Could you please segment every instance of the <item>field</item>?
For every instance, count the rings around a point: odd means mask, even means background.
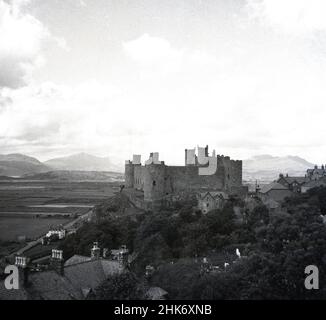
[[[0,217],[0,236],[1,240],[14,241],[18,239],[18,237],[23,236],[28,239],[32,239],[40,236],[44,234],[48,231],[50,227],[55,227],[67,222],[67,219],[63,218],[59,219],[55,218],[41,218],[37,219],[27,218],[15,218]]]
[[[26,239],[33,239],[37,238],[48,231],[50,227],[56,226],[67,223],[74,218],[83,214],[91,210],[94,205],[98,204],[119,190],[119,184],[112,182],[84,181],[82,182],[73,181],[29,180],[18,179],[14,180],[0,180],[0,240],[5,241],[14,241],[21,237],[26,237]]]

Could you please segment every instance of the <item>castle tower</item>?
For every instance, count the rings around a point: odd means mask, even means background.
[[[166,169],[164,162],[161,162],[161,164],[150,164],[145,166],[144,179],[144,201],[155,201],[162,200],[165,195]]]
[[[134,166],[131,161],[127,160],[125,164],[125,187],[128,188],[132,188],[134,183]]]
[[[133,155],[133,159],[132,161],[128,160],[126,160],[125,165],[125,187],[128,188],[133,188],[134,186],[135,167],[136,165],[141,166],[141,155]]]
[[[195,148],[193,149],[185,149],[185,166],[192,166],[197,165],[197,159],[196,150]]]

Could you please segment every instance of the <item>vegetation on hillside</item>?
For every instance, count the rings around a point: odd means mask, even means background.
[[[129,298],[141,298],[143,293],[138,290],[147,265],[151,265],[156,269],[149,281],[149,285],[161,287],[169,293],[171,299],[299,299],[326,298],[326,228],[322,216],[326,211],[326,188],[318,188],[284,201],[280,210],[271,213],[264,205],[258,205],[252,210],[245,210],[244,203],[229,201],[222,210],[215,210],[204,215],[192,208],[192,204],[185,203],[180,207],[173,210],[163,210],[159,212],[145,212],[138,216],[123,215],[113,218],[109,215],[104,219],[85,224],[75,235],[71,236],[62,244],[66,257],[76,253],[88,255],[93,241],[99,241],[102,248],[114,249],[125,243],[131,251],[137,253],[137,257],[130,266],[131,273],[135,285],[125,292],[131,292]],[[320,278],[320,290],[308,290],[304,288],[305,268],[309,265],[318,265]],[[94,298],[100,299],[118,297],[127,299],[120,287],[112,284],[117,279],[113,279],[97,292]],[[242,207],[244,218],[242,224],[237,223],[233,208],[235,204]],[[203,257],[216,267],[212,272],[203,272]],[[239,259],[235,254],[237,247],[243,256]],[[120,211],[118,207],[111,206],[110,210]],[[106,210],[102,205],[101,210]],[[115,289],[110,291],[110,286]]]

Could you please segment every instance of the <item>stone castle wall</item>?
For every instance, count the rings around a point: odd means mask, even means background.
[[[229,157],[217,156],[217,172],[213,175],[199,175],[199,165],[173,166],[167,166],[163,163],[159,164],[152,164],[144,166],[138,164],[126,163],[125,174],[126,187],[144,191],[144,201],[158,201],[169,196],[183,191],[214,190],[225,191],[229,193],[237,193],[241,191],[242,185],[242,161],[231,160]]]

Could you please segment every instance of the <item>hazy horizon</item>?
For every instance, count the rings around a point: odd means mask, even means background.
[[[81,152],[70,154],[72,153],[63,154],[57,157],[45,158],[40,158],[35,155],[26,153],[21,153],[17,152],[12,154],[20,154],[34,158],[38,160],[43,163],[45,163],[50,160],[58,158],[65,158],[79,155],[83,154],[100,158],[108,158],[112,164],[112,165],[124,167],[125,161],[121,162],[116,162],[116,157],[109,155],[111,154],[103,155],[99,155],[95,153],[91,153],[82,151]],[[269,154],[256,154],[249,158],[243,159],[234,159],[237,160],[242,160],[244,161],[256,159],[260,157],[264,157],[281,158],[286,158],[297,157],[304,161],[305,161],[313,165],[317,165],[319,166],[325,163],[314,163],[310,161],[297,155],[291,155],[281,156]],[[177,163],[173,162],[169,162],[169,159],[163,159],[160,154],[160,160],[165,161],[165,164],[170,165],[184,165],[184,160]],[[141,161],[144,166],[145,161],[149,158],[149,154],[142,154]],[[132,160],[132,155],[124,160]],[[0,154],[1,155],[11,155],[9,154]],[[210,150],[210,155],[212,151]]]
[[[325,163],[326,146],[322,137],[326,136],[325,115],[326,92],[324,88],[326,77],[326,20],[323,13],[326,9],[326,2],[319,0],[249,0],[219,1],[183,0],[179,1],[127,0],[0,0],[0,154],[19,153],[34,156],[42,161],[81,152],[112,158],[114,162],[123,163],[134,154],[141,154],[144,161],[151,151],[160,152],[160,158],[168,164],[184,164],[184,148],[209,145],[210,149],[235,159],[247,159],[255,155],[268,154],[279,156],[295,155],[315,164]]]

